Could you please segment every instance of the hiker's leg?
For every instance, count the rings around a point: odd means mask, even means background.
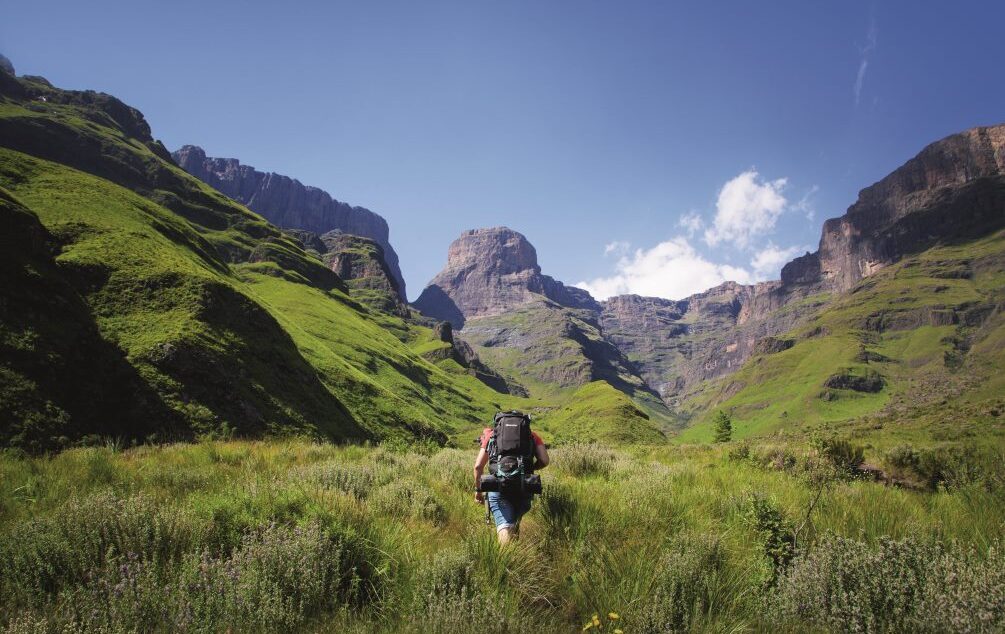
[[[490,492],[487,497],[488,505],[494,521],[497,531],[498,540],[501,545],[508,543],[515,535],[516,526],[519,520],[518,509],[512,500],[505,498],[497,492]]]
[[[507,526],[502,528],[498,529],[497,533],[498,539],[500,545],[507,545],[510,541],[516,537],[513,530],[514,527]]]

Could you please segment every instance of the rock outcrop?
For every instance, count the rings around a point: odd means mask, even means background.
[[[428,316],[451,322],[458,329],[463,328],[465,321],[472,318],[500,315],[519,306],[537,301],[543,297],[565,307],[596,310],[600,307],[587,291],[565,285],[542,273],[537,261],[536,251],[523,235],[506,227],[467,230],[449,246],[447,266],[431,281],[415,303],[416,308]]]
[[[16,75],[15,69],[11,61],[4,55],[0,54],[0,71],[5,72],[10,75]]]
[[[304,250],[322,262],[327,272],[341,281],[343,290],[355,300],[377,311],[406,317],[410,315],[407,305],[401,298],[397,283],[387,264],[382,247],[375,240],[334,230],[319,236],[314,232],[298,229],[288,229],[283,232],[301,245]]]
[[[175,162],[187,172],[263,216],[272,223],[284,229],[303,229],[319,235],[335,230],[371,239],[381,247],[386,264],[396,285],[399,298],[405,302],[405,283],[399,267],[398,256],[389,243],[389,226],[381,216],[365,208],[338,201],[322,189],[303,185],[298,180],[279,174],[261,172],[232,158],[208,158],[202,148],[192,145],[186,145],[171,154]]]
[[[843,216],[825,221],[818,251],[795,259],[783,268],[781,277],[784,285],[818,284],[824,288],[841,292],[849,290],[861,279],[908,254],[917,253],[935,245],[976,238],[1005,227],[1005,125],[975,128],[947,137],[928,146],[902,166],[875,184],[861,191],[858,199]]]

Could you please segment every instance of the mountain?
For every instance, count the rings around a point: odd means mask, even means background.
[[[790,262],[781,271],[784,286],[815,284],[826,290],[848,291],[860,280],[910,254],[919,253],[937,244],[957,243],[982,237],[1005,226],[1001,187],[1002,177],[1005,173],[1005,125],[976,128],[947,137],[926,147],[916,156],[882,180],[860,192],[858,199],[842,217],[825,221],[818,251]]]
[[[380,246],[387,266],[396,284],[396,291],[402,301],[406,301],[405,284],[399,266],[398,256],[389,242],[389,228],[384,218],[365,208],[338,201],[322,189],[303,185],[298,180],[272,172],[264,173],[233,158],[208,158],[203,149],[193,145],[186,145],[171,154],[176,163],[187,172],[266,218],[270,222],[282,228],[303,229],[320,235],[333,230],[370,239]]]
[[[985,369],[1002,360],[997,345],[1001,324],[1003,260],[1001,234],[1005,220],[1005,125],[971,129],[932,144],[881,181],[865,190],[843,216],[825,222],[818,251],[795,259],[783,268],[780,280],[750,285],[729,282],[679,301],[628,295],[597,302],[581,289],[570,288],[540,272],[535,250],[522,235],[507,228],[468,230],[450,246],[447,265],[429,284],[414,306],[425,313],[454,323],[483,359],[529,387],[531,394],[559,393],[601,379],[634,397],[656,393],[680,415],[699,423],[682,438],[704,438],[709,414],[722,406],[739,415],[738,434],[849,420],[875,412],[903,412],[905,402],[922,403],[969,394],[971,389],[994,379]]]
[[[566,286],[541,272],[535,249],[523,235],[506,227],[467,230],[449,246],[446,267],[428,284],[413,306],[425,315],[450,322],[486,363],[535,396],[563,400],[585,385],[600,381],[633,398],[650,414],[665,423],[670,417],[658,394],[637,374],[632,364],[613,343],[604,337],[599,321],[600,305],[584,290]]]
[[[726,284],[679,301],[625,296],[611,298],[602,304],[601,324],[607,336],[636,364],[642,376],[669,402],[678,405],[706,387],[706,382],[738,371],[751,356],[767,351],[777,352],[794,343],[794,339],[779,336],[831,307],[833,301],[882,269],[938,245],[963,244],[1005,228],[1005,196],[1002,189],[1005,160],[1005,126],[979,127],[935,142],[878,183],[862,191],[845,215],[825,222],[818,251],[798,258],[783,266],[781,280],[753,285]]]
[[[451,322],[458,329],[463,328],[466,319],[500,315],[517,306],[545,298],[567,308],[595,310],[599,307],[587,291],[565,285],[541,273],[535,249],[522,234],[505,227],[467,230],[449,246],[446,267],[430,281],[414,305],[426,315]]]
[[[378,244],[330,236],[324,252],[338,254],[330,261],[242,205],[178,168],[137,110],[102,92],[59,90],[41,77],[16,77],[0,69],[0,220],[4,227],[0,268],[0,444],[38,451],[61,448],[93,438],[117,438],[125,442],[192,438],[201,434],[301,434],[335,441],[423,437],[441,441],[476,428],[500,407],[531,407],[536,404],[492,390],[448,354],[453,344],[419,322],[365,304],[367,288],[352,288],[368,277],[380,288],[388,272],[375,265]],[[448,349],[447,359],[423,356],[431,348]],[[356,280],[343,281],[333,269],[353,271]]]

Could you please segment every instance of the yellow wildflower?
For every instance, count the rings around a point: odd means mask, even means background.
[[[582,629],[584,632],[592,628],[595,625],[591,622],[588,622]]]
[[[624,634],[623,630],[622,630],[619,628],[618,628],[613,631],[613,634]]]
[[[620,618],[618,614],[614,612],[609,612],[608,615],[609,619],[613,620],[617,620]]]
[[[598,615],[594,614],[592,618],[592,624],[599,627],[601,623],[600,622]]]

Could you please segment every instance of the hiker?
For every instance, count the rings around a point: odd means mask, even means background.
[[[475,500],[480,504],[486,502],[496,527],[499,542],[502,546],[518,536],[520,520],[531,507],[532,495],[541,491],[540,478],[532,473],[549,465],[549,455],[542,439],[530,429],[530,417],[517,411],[496,413],[495,428],[485,428],[480,439],[480,449],[474,465]],[[487,464],[489,468],[490,482],[484,484],[482,475]]]

